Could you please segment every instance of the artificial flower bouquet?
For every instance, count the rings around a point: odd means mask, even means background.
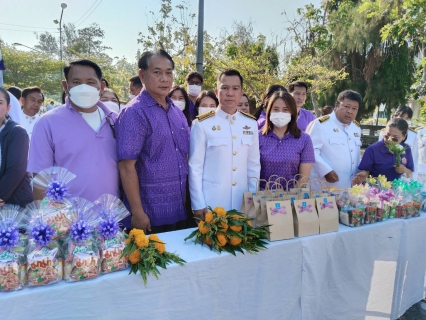
[[[408,146],[405,147],[399,144],[398,144],[391,140],[387,143],[385,144],[389,151],[395,154],[396,160],[395,166],[397,167],[400,166],[401,162],[401,155],[404,154],[405,154],[405,150],[406,150],[410,147]]]
[[[33,182],[34,188],[44,190],[45,196],[42,207],[46,212],[45,214],[46,222],[53,227],[54,231],[53,239],[57,239],[65,236],[69,231],[71,223],[70,212],[72,205],[67,199],[70,197],[68,184],[76,177],[75,175],[64,168],[58,167],[50,167],[52,168],[45,169],[41,171],[34,177]]]
[[[12,291],[21,289],[24,287],[26,279],[25,274],[26,258],[25,254],[26,238],[21,236],[18,229],[27,226],[27,214],[19,206],[11,205],[5,205],[0,211],[0,292]]]
[[[174,253],[167,252],[165,243],[156,235],[152,234],[147,237],[142,229],[132,229],[127,237],[126,234],[126,246],[122,253],[121,257],[127,257],[131,264],[131,268],[130,272],[135,274],[139,271],[146,287],[147,281],[147,276],[150,274],[154,275],[157,279],[160,274],[159,267],[166,269],[167,265],[174,263],[178,264],[182,266],[187,262]]]
[[[58,242],[55,238],[54,220],[49,219],[51,212],[56,210],[52,207],[49,209],[44,207],[43,201],[35,201],[26,206],[29,216],[27,232],[29,240],[27,250],[27,265],[26,270],[28,286],[38,286],[52,284],[61,281],[63,277],[63,256]]]
[[[401,198],[402,205],[400,218],[404,218],[417,217],[420,215],[420,210],[422,199],[422,184],[416,181],[405,181],[401,179],[397,179],[393,181],[393,187]]]
[[[95,201],[95,208],[98,212],[100,220],[97,226],[97,230],[99,235],[100,245],[101,267],[101,273],[104,274],[124,269],[128,267],[127,256],[122,255],[125,248],[125,242],[126,238],[119,228],[119,222],[130,214],[122,202],[114,196],[109,194],[105,194]]]
[[[206,213],[204,220],[197,218],[199,220],[198,229],[192,232],[184,241],[195,237],[195,243],[205,244],[219,252],[225,251],[235,255],[236,251],[243,253],[245,249],[248,253],[255,253],[262,249],[266,249],[266,241],[268,233],[267,229],[268,225],[256,227],[252,226],[251,219],[247,218],[241,213],[235,210],[226,211],[223,207],[217,207],[213,209],[209,207],[210,211]]]

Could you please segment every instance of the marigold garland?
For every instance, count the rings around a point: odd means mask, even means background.
[[[242,214],[235,210],[227,211],[221,207],[217,207],[213,209],[209,207],[210,211],[206,213],[204,220],[197,218],[199,220],[198,229],[192,232],[185,240],[187,240],[195,237],[195,243],[199,243],[207,245],[211,248],[219,252],[226,251],[236,255],[237,251],[244,253],[244,250],[250,253],[255,253],[262,249],[266,249],[266,241],[268,233],[267,226],[253,228],[251,221]]]
[[[160,274],[158,267],[165,269],[170,263],[176,263],[182,266],[187,262],[182,259],[176,254],[167,252],[165,243],[156,235],[152,233],[148,238],[145,234],[143,230],[136,229],[132,229],[125,240],[126,246],[122,253],[122,257],[128,255],[128,260],[132,263],[130,273],[135,273],[139,272],[141,275],[145,285],[147,284],[147,276],[150,274],[154,275],[157,279]]]

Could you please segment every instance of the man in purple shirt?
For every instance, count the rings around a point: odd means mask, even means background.
[[[301,81],[294,81],[289,86],[289,92],[293,97],[296,101],[297,109],[298,113],[297,124],[300,129],[305,132],[307,127],[311,121],[315,120],[316,118],[312,113],[312,112],[302,108],[305,103],[307,96],[307,92],[308,86],[305,82]]]
[[[50,111],[40,118],[34,128],[29,153],[27,171],[35,174],[52,166],[64,167],[77,176],[69,185],[69,194],[73,197],[81,197],[93,202],[103,194],[111,194],[119,198],[119,176],[116,155],[116,143],[114,137],[113,126],[116,115],[100,102],[99,98],[105,86],[102,77],[102,72],[99,66],[90,60],[79,60],[70,63],[64,70],[66,80],[62,81],[62,85],[68,97],[65,104]],[[41,199],[45,195],[39,190],[34,188],[34,199]]]
[[[161,50],[157,52],[144,52],[138,62],[139,70],[139,75],[144,85],[144,89],[120,114],[115,127],[117,136],[117,152],[121,179],[125,193],[124,202],[131,213],[131,227],[141,229],[155,233],[175,230],[177,221],[186,220],[185,199],[185,193],[188,170],[187,159],[189,144],[189,129],[186,118],[180,110],[173,104],[168,95],[173,84],[173,76],[174,62],[167,52]]]

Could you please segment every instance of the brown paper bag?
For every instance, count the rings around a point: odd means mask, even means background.
[[[319,227],[320,233],[324,233],[338,231],[339,225],[339,214],[338,209],[336,204],[336,200],[334,196],[330,197],[326,197],[316,198],[316,205],[318,213],[319,221]]]
[[[254,209],[251,213],[252,215],[246,217],[251,218],[252,218],[256,220],[261,214],[261,199],[266,199],[266,196],[264,195],[258,195],[253,197]]]
[[[253,197],[258,195],[262,195],[264,191],[259,191],[259,181],[260,180],[255,177],[249,177],[247,181],[247,189],[248,191],[243,193],[243,195],[242,204],[240,212],[244,214],[247,217],[251,216],[255,216],[254,211],[255,207],[254,209]],[[257,181],[257,191],[254,192],[249,190],[249,185],[250,179],[256,179]]]
[[[268,227],[270,233],[268,237],[270,241],[274,241],[294,238],[293,216],[292,214],[291,201],[266,201],[266,205],[268,224],[272,226]]]
[[[305,199],[301,200],[295,200],[294,203],[293,210],[294,220],[295,236],[300,237],[317,234],[319,234],[319,220],[315,204],[315,199]]]

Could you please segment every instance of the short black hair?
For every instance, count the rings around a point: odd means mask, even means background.
[[[201,82],[203,85],[204,80],[202,74],[196,71],[193,71],[189,72],[186,76],[186,82],[188,82],[192,79],[194,78],[198,78]]]
[[[44,94],[42,90],[37,86],[32,86],[34,87],[29,87],[24,89],[22,92],[22,98],[26,98],[30,93],[37,92],[41,94],[44,102]]]
[[[64,67],[64,69],[65,79],[68,80],[68,74],[72,67],[77,65],[86,66],[90,67],[94,69],[97,76],[100,81],[102,81],[102,71],[100,67],[94,62],[90,60],[86,59],[78,59],[80,60],[76,60],[69,63],[69,65]]]
[[[174,69],[175,65],[173,60],[172,58],[166,51],[162,50],[159,50],[155,51],[147,51],[143,52],[139,60],[138,61],[138,68],[144,71],[148,69],[148,62],[150,57],[158,55],[166,58],[170,61],[172,65],[172,69]]]
[[[288,88],[289,93],[292,93],[295,89],[295,87],[304,87],[308,92],[308,84],[306,82],[300,81],[295,81],[291,83],[290,83]]]
[[[132,83],[132,85],[138,87],[142,87],[142,83],[138,75],[131,77],[129,80],[130,83]]]
[[[104,81],[106,85],[106,88],[109,88],[109,82],[104,78],[102,78],[101,81]]]
[[[1,91],[4,95],[8,106],[9,104],[10,106],[10,100],[11,102],[10,97],[8,91],[2,87],[0,87],[0,93]]]
[[[7,89],[7,91],[8,91],[13,95],[19,100],[20,99],[22,95],[22,91],[19,87],[13,86],[12,86]]]
[[[241,89],[243,86],[243,78],[239,72],[235,69],[224,69],[219,75],[217,79],[218,82],[220,82],[222,77],[225,76],[238,76],[240,80],[241,84]]]
[[[402,118],[392,118],[387,124],[386,126],[396,128],[401,131],[402,134],[406,136],[406,138],[401,142],[405,142],[407,138],[408,126],[409,128],[407,121]]]
[[[342,102],[345,98],[346,99],[354,101],[357,101],[361,107],[362,99],[362,98],[361,94],[355,91],[351,90],[345,90],[340,93],[339,94],[337,100],[338,102]]]
[[[409,119],[411,119],[413,115],[413,112],[411,108],[407,106],[399,106],[397,110],[394,112],[393,117],[402,117],[406,114],[407,114]]]

